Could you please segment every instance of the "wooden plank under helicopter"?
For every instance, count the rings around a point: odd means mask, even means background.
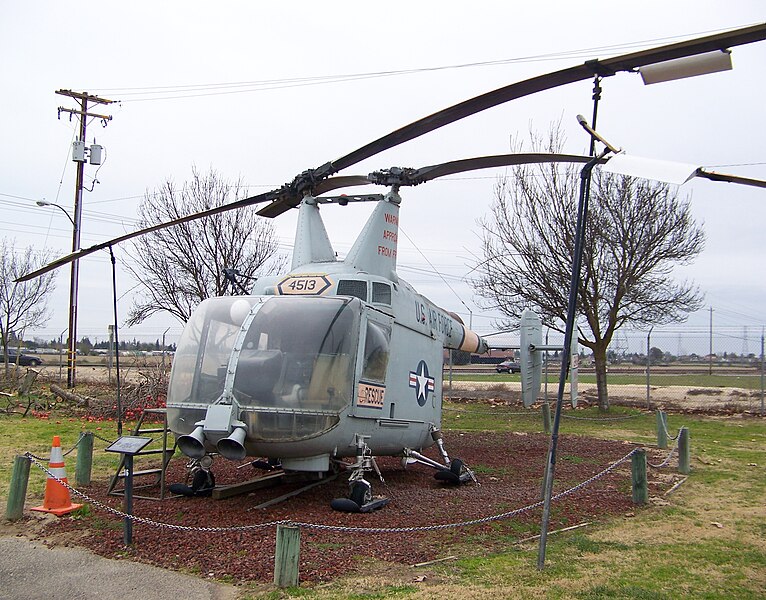
[[[286,471],[327,474],[345,458],[355,457],[355,462],[343,464],[351,472],[349,497],[334,500],[333,509],[364,513],[384,505],[388,500],[373,497],[364,473],[378,470],[373,456],[392,455],[434,467],[438,478],[455,484],[476,480],[471,470],[458,459],[450,459],[440,437],[443,348],[480,352],[488,350],[487,341],[465,327],[457,316],[437,307],[396,275],[400,188],[471,170],[533,162],[588,162],[592,157],[536,154],[486,156],[415,169],[391,169],[364,176],[332,176],[358,162],[450,123],[508,101],[568,83],[630,71],[646,65],[766,39],[766,24],[759,25],[602,60],[596,60],[499,88],[425,117],[317,168],[305,171],[277,189],[141,230],[74,252],[18,279],[24,281],[134,237],[229,210],[268,202],[257,214],[273,218],[294,207],[300,209],[292,267],[288,275],[259,279],[248,295],[207,299],[197,308],[184,329],[173,364],[167,402],[169,423],[183,454],[207,464],[211,452],[235,461],[250,456],[265,456]],[[337,261],[319,213],[319,205],[367,200],[378,203],[346,259]],[[535,400],[540,383],[540,322],[531,312],[523,316],[521,332],[523,398],[526,406]],[[326,197],[322,195],[340,188],[372,184],[390,187],[385,195]],[[437,443],[442,463],[426,458],[420,451]],[[732,181],[732,176],[699,172],[709,179]]]

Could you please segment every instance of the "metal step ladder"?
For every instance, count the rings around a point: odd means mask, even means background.
[[[154,500],[164,500],[167,494],[166,485],[166,473],[167,467],[176,450],[176,443],[168,445],[168,436],[170,432],[167,422],[167,411],[163,408],[144,409],[131,435],[143,437],[152,434],[161,433],[162,448],[150,448],[156,443],[157,438],[149,445],[149,449],[145,449],[134,455],[134,463],[144,457],[154,457],[159,456],[161,460],[161,466],[148,468],[141,470],[133,470],[134,483],[139,478],[146,483],[133,486],[133,497]],[[109,485],[108,495],[119,496],[124,495],[124,482],[127,475],[125,471],[125,458],[122,454],[119,465]],[[136,494],[134,491],[159,487],[159,496],[153,496]],[[144,423],[146,418],[153,415],[161,415],[163,420],[159,423]]]

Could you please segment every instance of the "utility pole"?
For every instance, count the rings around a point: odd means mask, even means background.
[[[85,92],[76,92],[61,89],[56,91],[56,94],[72,98],[78,102],[80,106],[78,110],[59,107],[58,112],[59,119],[62,112],[68,113],[71,119],[72,115],[78,115],[80,123],[79,138],[73,143],[73,159],[77,164],[76,184],[75,189],[72,248],[73,254],[80,249],[80,237],[82,210],[82,195],[84,175],[85,151],[87,121],[89,117],[99,118],[105,126],[113,117],[88,112],[89,104],[110,104],[114,101],[89,94]],[[69,332],[67,350],[67,388],[74,388],[76,380],[76,364],[77,310],[79,267],[79,260],[74,260],[71,267],[69,319],[68,326]],[[101,160],[99,151],[98,162],[94,161],[93,153],[91,153],[91,164],[100,164]]]

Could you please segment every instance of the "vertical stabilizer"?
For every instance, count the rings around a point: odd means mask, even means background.
[[[529,407],[537,400],[541,386],[542,372],[542,357],[539,348],[542,344],[542,324],[539,316],[529,309],[524,309],[520,319],[520,356],[522,395],[522,400],[525,407]]]
[[[398,227],[400,198],[397,192],[391,191],[381,200],[377,204],[375,208],[346,258],[344,262],[355,269],[390,279],[395,272],[398,240]]]
[[[291,269],[295,269],[305,264],[320,262],[335,262],[335,254],[319,212],[319,208],[313,197],[306,197],[300,205]]]

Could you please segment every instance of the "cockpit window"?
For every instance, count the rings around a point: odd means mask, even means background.
[[[240,405],[313,410],[338,410],[350,402],[353,383],[354,361],[357,346],[359,311],[348,306],[354,301],[340,298],[292,297],[280,297],[268,300],[253,321],[245,338],[234,381],[234,394]]]
[[[173,371],[170,402],[213,403],[222,396],[229,367],[235,368],[232,393],[241,406],[303,410],[337,411],[351,401],[360,312],[356,298],[273,297],[262,304],[250,323],[247,317],[257,300],[221,298],[207,300],[196,310],[186,327],[178,346]]]
[[[244,297],[223,297],[209,299],[200,304],[187,323],[178,344],[173,363],[168,402],[198,402],[209,403],[218,399],[223,391],[227,364],[242,324],[257,299]]]
[[[389,355],[390,328],[368,320],[367,326],[362,379],[373,382],[381,383],[385,383],[385,379]]]

